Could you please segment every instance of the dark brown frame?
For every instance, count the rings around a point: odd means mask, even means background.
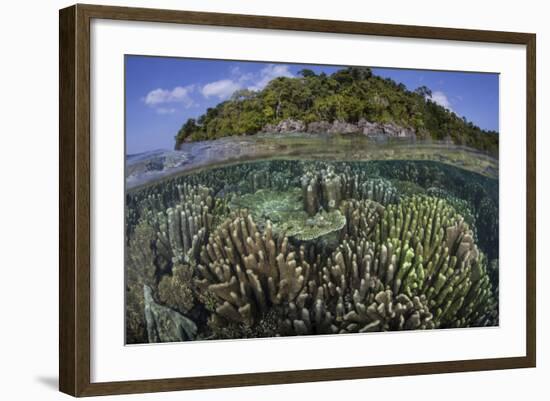
[[[535,219],[536,213],[536,38],[535,34],[396,25],[355,22],[164,10],[89,5],[80,4],[60,10],[59,19],[60,32],[59,119],[60,124],[59,215],[60,232],[59,241],[60,272],[59,305],[59,390],[74,396],[85,396],[213,388],[350,379],[535,367],[536,363],[536,269],[535,265],[536,235]],[[286,30],[449,40],[517,44],[526,46],[527,86],[527,148],[526,327],[526,356],[516,357],[423,363],[273,372],[149,380],[91,383],[90,377],[90,98],[90,22],[92,18],[106,19]]]

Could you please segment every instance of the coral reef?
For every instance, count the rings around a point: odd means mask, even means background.
[[[346,218],[345,235],[354,238],[362,237],[369,238],[376,227],[385,209],[382,205],[374,201],[368,200],[356,200],[352,199],[343,202],[340,209]]]
[[[157,269],[155,264],[154,243],[155,233],[152,227],[144,221],[137,225],[127,247],[126,268],[126,313],[125,317],[126,333],[126,338],[129,343],[138,343],[147,342],[147,338],[146,325],[144,311],[145,304],[143,290],[144,285],[155,286],[157,274]]]
[[[188,265],[177,265],[172,268],[172,274],[163,276],[158,285],[158,298],[161,303],[181,312],[187,313],[194,307],[196,300],[196,289],[194,288],[193,269]]]
[[[391,330],[481,326],[498,324],[498,312],[495,299],[487,273],[486,259],[478,250],[473,241],[471,233],[461,217],[442,200],[426,197],[415,197],[398,205],[388,207],[373,233],[361,236],[356,240],[344,241],[321,268],[313,264],[312,272],[318,271],[316,277],[310,279],[296,302],[291,302],[285,312],[286,318],[281,322],[282,332],[289,334],[337,333]]]
[[[388,206],[374,235],[374,239],[380,248],[381,260],[394,270],[392,281],[385,283],[393,286],[394,292],[401,291],[408,295],[425,294],[434,313],[434,317],[442,327],[461,327],[493,325],[497,317],[496,304],[487,272],[487,263],[486,258],[475,245],[472,231],[464,220],[445,200],[432,197],[414,196],[396,205]],[[484,309],[480,310],[478,305],[483,305]]]
[[[296,252],[291,252],[287,237],[274,239],[271,225],[268,220],[264,233],[260,232],[250,215],[243,214],[234,218],[229,218],[214,231],[201,252],[198,268],[203,279],[201,285],[219,298],[219,305],[216,309],[216,314],[230,321],[251,325],[256,321],[258,316],[266,312],[269,304],[277,304],[294,299],[301,289],[310,267]]]
[[[310,241],[338,232],[345,226],[345,218],[340,211],[335,209],[329,212],[322,209],[313,215],[308,215],[302,208],[301,191],[295,188],[288,191],[274,191],[261,189],[254,193],[234,197],[228,206],[235,211],[243,209],[248,211],[260,226],[264,227],[267,221],[271,222],[274,235],[278,236],[283,235],[301,241]]]
[[[329,165],[318,172],[315,170],[307,170],[301,178],[302,195],[304,208],[310,216],[314,215],[321,209],[331,211],[337,209],[342,201],[346,199],[368,199],[373,200],[384,205],[399,202],[399,196],[396,189],[388,180],[381,178],[368,178],[362,173],[357,174],[348,172],[336,173],[333,165]]]
[[[189,252],[193,255],[198,255],[198,248],[205,238],[212,224],[213,216],[211,212],[214,207],[214,201],[208,188],[202,186],[178,185],[177,190],[181,201],[173,207],[169,207],[163,211],[151,216],[151,225],[157,229],[156,247],[159,255],[163,257],[166,262],[179,263],[186,263],[189,258]]]
[[[490,198],[484,197],[480,202],[475,214],[475,218],[477,225],[479,244],[488,250],[488,257],[493,258],[498,258],[498,242],[499,234],[498,230],[499,224],[499,212],[497,203]]]
[[[350,163],[273,161],[237,165],[176,178],[127,194],[127,290],[126,330],[128,343],[321,334],[485,326],[498,325],[498,209],[493,182],[432,163],[404,162],[401,170],[393,163]]]
[[[269,220],[275,224],[286,221],[294,215],[303,213],[301,202],[301,191],[295,188],[285,191],[278,191],[267,189],[259,189],[253,193],[249,193],[238,196],[234,196],[229,203],[230,209],[234,210],[245,209],[249,211],[256,220]]]
[[[175,342],[193,340],[197,332],[197,327],[194,322],[181,314],[167,307],[158,304],[154,301],[151,287],[146,285],[143,287],[144,297],[144,304],[145,318],[147,325],[147,333],[149,342]]]

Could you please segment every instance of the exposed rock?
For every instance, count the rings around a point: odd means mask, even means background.
[[[381,127],[383,134],[390,137],[409,138],[415,138],[415,133],[413,129],[402,127],[392,123],[388,123],[386,124],[382,124]]]
[[[321,133],[327,133],[331,130],[332,124],[327,121],[320,121],[318,122],[312,122],[307,125],[307,132],[310,133],[316,134]]]
[[[361,133],[361,128],[356,124],[351,123],[343,121],[335,120],[334,122],[330,123],[326,121],[314,122],[308,124],[307,128],[307,132],[312,133],[346,134]]]
[[[360,119],[358,123],[358,127],[360,128],[362,134],[366,135],[367,136],[375,136],[384,135],[384,133],[382,129],[381,128],[380,124],[374,123],[372,123],[364,119]]]
[[[331,123],[326,121],[314,122],[308,124],[307,129],[307,133],[319,134],[323,133],[334,134],[346,134],[359,133],[368,136],[382,136],[402,138],[415,138],[416,134],[414,129],[403,127],[393,123],[387,123],[383,124],[370,122],[364,119],[360,119],[357,123],[353,123],[336,120]]]
[[[263,132],[272,133],[293,133],[304,132],[306,131],[306,127],[305,123],[299,120],[287,119],[281,121],[277,124],[267,124],[262,130]]]
[[[174,310],[156,303],[153,298],[152,289],[148,286],[144,284],[143,291],[144,291],[145,315],[148,339],[150,343],[165,342],[176,342],[193,340],[197,332],[197,327],[194,322]]]

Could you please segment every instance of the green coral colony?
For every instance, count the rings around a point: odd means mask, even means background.
[[[498,181],[440,163],[405,161],[329,162],[279,160],[248,163],[210,169],[169,179],[127,193],[127,257],[126,318],[127,342],[132,343],[344,333],[487,326],[498,325]]]

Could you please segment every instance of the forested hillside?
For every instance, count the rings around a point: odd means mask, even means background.
[[[331,75],[317,74],[310,70],[302,70],[299,77],[292,78],[282,77],[274,79],[261,91],[242,90],[235,92],[231,98],[208,110],[197,119],[190,119],[186,121],[176,135],[176,149],[184,142],[211,139],[235,135],[250,135],[264,130],[266,126],[277,124],[285,120],[299,121],[306,127],[312,123],[340,121],[350,123],[364,122],[396,125],[413,131],[418,139],[451,140],[455,143],[469,146],[498,156],[498,133],[481,129],[470,122],[432,101],[430,89],[424,86],[410,92],[403,84],[373,74],[370,68],[351,67],[337,71]]]

